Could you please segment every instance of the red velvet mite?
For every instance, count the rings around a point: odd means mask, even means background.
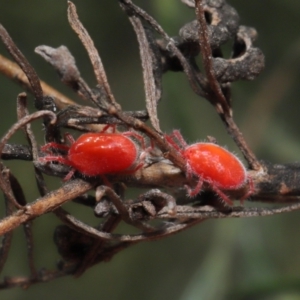
[[[167,141],[177,150],[178,150],[186,161],[187,167],[187,176],[196,175],[199,179],[197,184],[192,190],[188,185],[187,189],[190,196],[196,196],[201,190],[204,181],[205,182],[209,183],[214,191],[225,201],[232,206],[232,201],[220,190],[235,190],[241,188],[247,183],[248,179],[247,173],[245,168],[241,161],[233,154],[225,149],[213,143],[196,143],[191,145],[187,145],[182,136],[178,130],[174,130],[170,136],[166,136]],[[249,191],[243,198],[245,198],[251,194]],[[180,146],[176,143],[176,139],[179,142]]]
[[[71,142],[71,146],[64,145],[56,143],[49,143],[42,147],[41,150],[49,153],[45,157],[41,157],[40,160],[45,161],[55,161],[68,166],[72,167],[72,171],[65,177],[65,180],[70,179],[76,170],[87,176],[94,176],[110,174],[129,173],[133,173],[143,165],[143,161],[145,157],[145,151],[140,151],[137,145],[129,136],[135,137],[141,144],[143,150],[145,150],[144,139],[143,137],[133,132],[117,133],[111,133],[101,132],[99,133],[87,133],[80,136],[76,141],[69,135],[66,136]],[[54,153],[51,149],[58,149],[67,151],[66,156],[52,154]]]

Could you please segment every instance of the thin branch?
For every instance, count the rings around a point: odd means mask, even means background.
[[[97,50],[94,45],[93,41],[86,30],[83,26],[78,17],[76,10],[76,6],[70,1],[68,1],[68,19],[70,24],[72,28],[77,34],[83,44],[88,52],[89,57],[91,61],[96,78],[97,81],[100,87],[104,87],[109,100],[112,104],[117,105],[109,84],[107,79],[103,64]]]
[[[49,193],[45,196],[23,207],[11,215],[1,220],[0,225],[0,236],[16,228],[22,224],[31,220],[46,213],[54,210],[63,204],[79,196],[93,188],[93,184],[80,180],[75,180],[69,182],[57,190]]]
[[[34,244],[33,239],[32,222],[30,221],[23,224],[23,229],[25,234],[27,247],[27,254],[31,276],[35,276],[38,274],[37,273],[34,260]],[[8,170],[6,170],[4,174],[4,176],[8,178],[9,182],[9,183],[17,201],[21,206],[22,207],[24,207],[27,203],[23,190],[19,182],[15,176]]]
[[[211,90],[215,93],[215,97],[219,100],[214,103],[219,114],[225,114],[231,116],[232,114],[231,108],[229,107],[228,103],[216,78],[215,73],[213,68],[212,57],[212,52],[211,47],[209,42],[209,38],[205,16],[203,0],[196,0],[196,9],[195,9],[197,17],[199,24],[199,40],[201,51],[200,50],[204,64],[205,70]]]
[[[15,63],[0,54],[0,73],[1,73],[8,78],[14,81],[21,86],[27,91],[34,95],[33,89],[28,79],[20,67]],[[60,109],[62,109],[70,105],[75,105],[76,103],[59,92],[55,89],[44,82],[40,81],[44,96],[48,96],[52,97],[56,106]]]
[[[52,280],[60,277],[65,276],[68,274],[66,271],[62,271],[58,270],[50,271],[41,270],[36,277],[25,277],[21,276],[11,277],[5,277],[3,281],[1,282],[0,283],[0,290],[9,289],[7,288],[21,287],[25,289],[29,288],[32,284],[51,281]]]
[[[135,16],[129,17],[130,21],[135,31],[138,40],[143,72],[143,78],[144,86],[146,97],[146,104],[147,110],[149,114],[152,126],[159,132],[161,132],[159,121],[157,113],[157,106],[161,96],[161,91],[158,91],[158,87],[156,85],[156,81],[154,75],[154,68],[158,62],[154,63],[155,57],[150,45],[150,42],[147,37],[147,33],[141,21],[138,17]]]
[[[197,17],[199,24],[199,40],[201,51],[202,58],[204,66],[210,87],[211,91],[214,93],[214,97],[210,97],[211,102],[215,105],[217,111],[226,125],[227,130],[233,138],[237,145],[241,150],[249,165],[251,169],[258,171],[263,170],[263,166],[259,162],[254,153],[247,144],[241,132],[235,123],[232,117],[232,111],[229,105],[229,101],[225,98],[221,87],[215,75],[212,58],[212,52],[209,40],[208,30],[206,21],[203,0],[195,0],[195,9]]]
[[[198,95],[205,97],[207,97],[206,91],[201,87],[205,87],[207,85],[205,80],[201,74],[195,74],[195,73],[189,62],[186,58],[177,47],[174,40],[168,35],[154,18],[148,14],[142,9],[136,5],[130,0],[119,0],[122,5],[129,11],[128,14],[133,12],[142,19],[146,22],[156,31],[168,42],[167,49],[169,51],[177,57],[181,64],[183,69],[194,92]]]
[[[36,140],[34,135],[32,131],[30,123],[27,123],[24,127],[24,132],[29,144],[32,151],[33,160],[37,160],[38,156],[38,149]],[[17,102],[17,112],[18,120],[20,120],[25,117],[29,115],[29,113],[26,106],[27,106],[27,97],[26,93],[21,93],[18,95]]]
[[[114,234],[100,231],[88,225],[69,214],[66,214],[66,217],[72,226],[72,228],[78,231],[96,238],[100,238],[101,240],[114,241],[127,242],[134,243],[144,241],[148,241],[161,238],[182,231],[188,227],[188,223],[176,224],[171,223],[166,225],[161,229],[145,233],[128,235],[128,234],[122,235],[124,234]],[[195,220],[190,220],[196,222],[200,222],[203,220]]]
[[[257,217],[262,217],[285,213],[289,212],[298,211],[300,208],[300,202],[298,203],[282,207],[268,208],[262,208],[252,207],[248,208],[242,207],[233,207],[231,211],[225,213],[218,211],[211,207],[202,207],[194,208],[186,206],[177,206],[177,218],[198,218],[209,219],[214,218],[218,219],[223,218],[234,218]],[[169,219],[168,213],[163,211],[157,215],[160,218],[164,218]]]
[[[32,161],[32,155],[30,150],[28,146],[26,145],[9,144],[5,144],[1,155],[1,159],[6,160],[19,160]]]
[[[3,237],[0,252],[0,274],[1,274],[4,267],[6,261],[8,257],[13,235],[13,232],[7,232]],[[10,215],[13,211],[15,206],[13,204],[10,200],[9,201],[5,195],[4,194],[5,206],[5,213],[6,215]],[[4,175],[5,180],[8,181],[8,174],[7,171]]]
[[[235,142],[245,158],[249,165],[249,168],[258,172],[261,173],[265,171],[263,166],[247,143],[242,132],[240,130],[231,116],[227,115],[221,115],[221,119],[225,122],[226,126],[228,132]]]
[[[35,105],[37,109],[42,109],[43,91],[41,87],[40,81],[38,76],[34,69],[29,63],[25,57],[16,45],[4,27],[0,24],[0,36],[4,44],[9,52],[13,57],[18,64],[26,75],[29,81],[32,88],[33,93],[36,99],[35,100]]]
[[[56,120],[56,115],[50,111],[43,111],[43,110],[34,113],[28,116],[26,116],[13,125],[3,138],[1,139],[0,144],[0,158],[5,145],[9,139],[16,131],[34,120],[45,116],[49,116],[52,120],[51,122],[54,123]],[[21,206],[17,203],[17,202],[11,190],[5,181],[2,174],[0,172],[0,186],[2,190],[8,199],[14,203],[16,203],[17,208]]]
[[[147,224],[143,224],[143,223],[137,220],[133,220],[130,215],[127,208],[124,204],[124,202],[116,193],[113,189],[107,186],[102,185],[97,188],[97,197],[99,200],[106,195],[109,199],[115,206],[118,212],[122,218],[125,222],[142,230],[147,232],[148,231],[153,231],[155,228]],[[98,195],[102,194],[100,197]]]

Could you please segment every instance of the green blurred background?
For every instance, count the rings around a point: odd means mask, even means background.
[[[80,278],[65,277],[45,284],[34,285],[25,292],[19,288],[1,291],[0,300],[31,299],[123,299],[179,299],[300,299],[300,238],[298,231],[300,213],[295,213],[270,217],[235,220],[211,220],[187,231],[164,240],[139,244],[122,252],[111,261],[92,268]],[[298,98],[300,94],[299,76],[300,56],[300,0],[255,0],[249,1],[231,0],[230,4],[236,8],[241,18],[241,24],[255,27],[260,35],[256,43],[266,55],[266,69],[259,78],[251,82],[237,82],[233,86],[234,115],[247,140],[259,158],[279,163],[299,161],[300,151],[299,117],[300,105]],[[73,93],[61,84],[53,69],[34,53],[34,47],[44,44],[55,47],[66,45],[75,56],[83,77],[93,86],[95,82],[90,64],[84,49],[68,24],[66,14],[67,0],[0,0],[0,21],[7,29],[16,43],[34,67],[42,79],[77,101]],[[74,0],[81,20],[89,31],[102,57],[110,83],[117,99],[126,110],[143,109],[144,96],[140,63],[136,39],[128,21],[118,5],[118,1],[106,0]],[[164,95],[158,110],[162,128],[167,132],[179,127],[188,141],[201,141],[209,134],[232,150],[238,152],[212,107],[207,102],[193,94],[183,74],[168,74],[164,76]],[[155,17],[170,35],[176,35],[181,26],[194,18],[193,10],[186,7],[178,0],[136,0],[135,3],[143,7]],[[34,221],[36,263],[40,267],[52,268],[59,258],[52,241],[53,228],[60,223],[50,214]],[[1,75],[0,79],[1,123],[0,133],[2,136],[16,120],[15,98],[22,89]],[[3,274],[9,276],[27,274],[25,239],[21,229],[15,231],[13,247]],[[28,201],[34,200],[38,195],[35,185],[31,164],[22,162],[7,162],[8,166],[13,170],[24,187]],[[79,206],[66,205],[72,212],[85,218],[92,215],[91,211],[77,212],[84,209]],[[34,128],[41,145],[43,141],[41,125],[37,122]],[[48,180],[51,188],[60,186],[60,180]],[[20,134],[13,137],[13,141],[25,143],[24,137]],[[0,54],[8,55],[6,51],[0,42]],[[28,107],[33,111],[31,96]]]

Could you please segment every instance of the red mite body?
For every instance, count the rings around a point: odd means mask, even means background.
[[[68,159],[72,167],[84,174],[90,176],[119,173],[127,170],[134,165],[138,155],[138,151],[134,142],[130,139],[122,134],[110,133],[88,133],[80,136],[71,146],[68,152]]]
[[[71,178],[76,170],[87,176],[97,176],[109,174],[116,174],[123,173],[128,174],[133,173],[144,165],[143,164],[146,152],[143,137],[133,132],[117,133],[110,133],[102,132],[98,133],[89,133],[81,135],[75,142],[70,135],[66,135],[72,143],[70,147],[66,145],[55,143],[49,143],[42,147],[41,150],[49,154],[40,158],[41,161],[50,162],[57,162],[72,167],[72,171],[65,177],[65,181]],[[141,152],[135,142],[127,136],[132,136],[139,140],[143,149]],[[67,151],[67,155],[58,155],[53,152],[53,149]]]
[[[236,156],[225,149],[213,143],[196,143],[186,148],[182,153],[193,172],[203,179],[205,181],[212,183],[220,189],[237,189],[243,186],[247,179],[246,171],[243,165]]]
[[[235,155],[223,148],[213,143],[198,143],[190,145],[187,144],[178,130],[174,130],[171,135],[165,135],[166,139],[182,156],[186,162],[186,168],[187,176],[190,180],[193,175],[198,177],[198,181],[195,187],[186,186],[188,193],[191,197],[195,196],[200,193],[204,182],[208,183],[212,189],[217,194],[226,202],[231,205],[234,204],[222,190],[233,190],[241,188],[249,181],[250,187],[251,189],[252,183],[251,178],[248,178],[246,170],[242,163]],[[249,190],[244,196],[241,201],[249,196],[253,190]]]

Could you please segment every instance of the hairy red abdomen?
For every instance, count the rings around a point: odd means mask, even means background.
[[[80,136],[71,146],[68,153],[68,159],[72,167],[84,174],[90,176],[119,173],[127,170],[135,164],[138,154],[137,148],[134,142],[130,139],[122,134],[108,133],[88,133]]]
[[[245,184],[247,177],[246,171],[243,165],[237,157],[225,149],[213,143],[196,143],[183,150],[183,155],[186,159],[189,166],[195,174],[199,175],[203,180],[211,183],[221,189],[237,189]]]

